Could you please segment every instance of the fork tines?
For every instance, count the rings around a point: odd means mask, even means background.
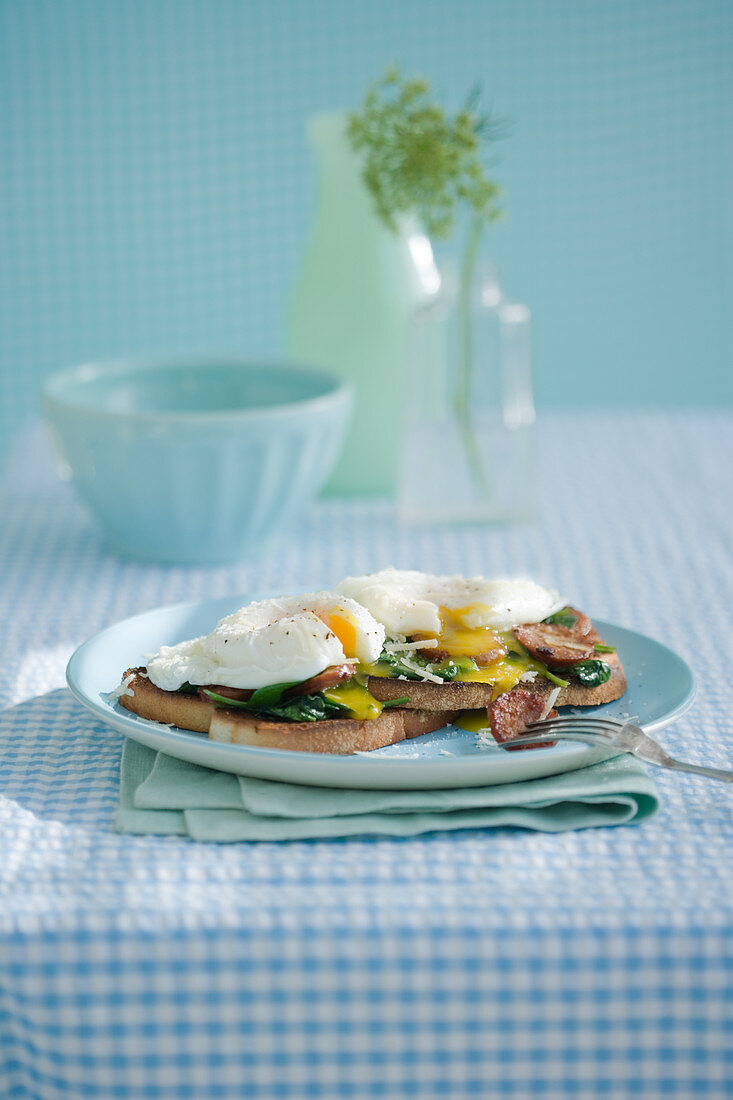
[[[617,732],[632,723],[611,718],[599,718],[581,716],[560,716],[556,718],[543,720],[529,723],[526,728],[534,732],[539,732],[552,729],[583,730],[590,732]]]

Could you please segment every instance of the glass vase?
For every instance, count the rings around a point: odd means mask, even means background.
[[[310,119],[307,133],[318,156],[320,182],[316,212],[305,254],[294,289],[290,318],[290,352],[298,361],[329,368],[353,383],[356,395],[354,415],[341,456],[329,484],[329,492],[340,495],[394,493],[403,402],[403,373],[407,337],[413,308],[439,282],[429,242],[412,218],[401,218],[396,233],[381,223],[361,176],[361,161],[352,150],[346,135],[346,117],[341,114],[323,114]]]
[[[416,307],[411,320],[398,482],[399,516],[408,523],[436,523],[517,521],[530,518],[534,509],[536,481],[534,446],[535,415],[530,368],[530,312],[525,304],[506,298],[493,265],[479,266],[468,289],[451,270],[442,272],[438,290]]]

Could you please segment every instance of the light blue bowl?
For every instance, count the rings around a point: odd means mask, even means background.
[[[43,407],[61,457],[81,495],[86,499],[113,547],[123,555],[149,561],[187,563],[231,562],[256,555],[272,538],[292,524],[315,497],[337,461],[354,402],[351,387],[332,374],[311,368],[216,358],[209,362],[200,360],[127,360],[82,365],[56,374],[44,384]]]

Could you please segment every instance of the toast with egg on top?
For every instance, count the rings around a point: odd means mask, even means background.
[[[384,630],[367,610],[348,598],[323,592],[301,597],[286,597],[252,604],[221,620],[209,635],[162,647],[145,665],[127,670],[115,695],[120,705],[141,717],[188,730],[205,733],[213,740],[310,752],[348,753],[374,750],[448,725],[458,712],[446,708],[404,709],[400,697],[382,701],[371,695],[358,668],[378,658],[384,641]]]
[[[400,707],[382,709],[370,719],[335,718],[301,722],[279,721],[253,713],[245,713],[214,704],[211,700],[195,695],[164,691],[149,681],[144,668],[127,669],[119,699],[121,706],[143,717],[180,728],[207,734],[211,740],[275,749],[345,754],[370,751],[443,728],[457,717],[458,711],[404,709]]]
[[[146,666],[128,670],[116,694],[121,705],[145,718],[208,734],[211,739],[264,747],[338,753],[368,751],[444,727],[468,710],[485,716],[499,741],[518,735],[533,712],[544,718],[555,705],[598,705],[620,697],[627,687],[623,667],[613,648],[604,644],[587,616],[564,603],[558,593],[527,581],[488,581],[482,578],[440,577],[389,568],[377,574],[347,578],[335,591],[251,603],[221,621],[210,635],[159,649]]]
[[[502,694],[521,687],[551,700],[551,705],[594,706],[619,698],[627,690],[623,667],[614,647],[604,644],[587,615],[568,605],[558,593],[529,581],[488,581],[481,577],[438,576],[389,568],[375,574],[345,578],[335,590],[362,603],[385,628],[385,643],[377,661],[363,667],[369,692],[382,702],[407,697],[401,705],[427,711],[448,709],[475,710],[486,708]]]

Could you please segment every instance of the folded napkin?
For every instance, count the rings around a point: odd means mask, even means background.
[[[659,800],[653,782],[636,760],[626,754],[570,773],[503,785],[439,790],[350,790],[296,785],[232,775],[185,762],[155,751],[128,739],[124,745],[121,766],[120,803],[115,822],[118,831],[140,834],[186,835],[197,841],[285,840],[374,834],[409,836],[427,832],[498,826],[517,826],[550,832],[598,826],[638,823],[657,811]]]

